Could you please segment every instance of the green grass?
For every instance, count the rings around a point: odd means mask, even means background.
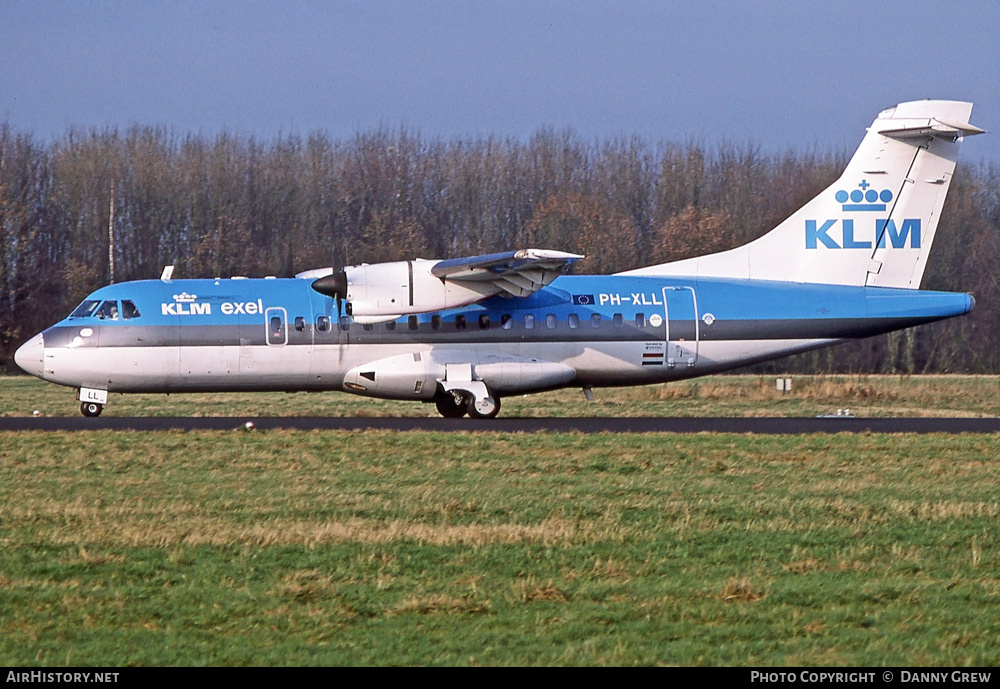
[[[503,398],[502,417],[565,416],[814,416],[848,408],[855,416],[1000,416],[1000,376],[795,376],[791,393],[777,392],[774,376],[722,375],[648,387],[596,389],[597,403],[588,404],[578,389]],[[104,414],[111,416],[438,416],[433,405],[371,399],[342,393],[288,393],[138,394],[111,394]],[[29,416],[36,410],[43,416],[75,416],[80,414],[74,390],[24,376],[0,377],[0,416]]]
[[[998,665],[1000,554],[1000,435],[623,435],[237,431],[226,433],[0,433],[0,665],[512,665]]]

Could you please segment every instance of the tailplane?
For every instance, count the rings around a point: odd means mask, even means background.
[[[918,289],[938,224],[940,212],[951,181],[962,137],[984,132],[968,123],[973,104],[964,102],[927,100],[902,103],[879,114],[840,179],[771,231],[749,244],[718,253],[626,272],[632,275],[679,275]]]

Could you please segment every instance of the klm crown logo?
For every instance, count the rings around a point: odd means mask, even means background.
[[[904,248],[919,249],[921,245],[921,218],[906,218],[899,220],[892,218],[869,218],[848,217],[833,219],[805,221],[805,248],[811,250],[822,247],[828,249],[863,249],[867,250],[886,248],[900,249]],[[845,212],[869,211],[885,212],[894,195],[890,189],[875,190],[866,180],[862,179],[857,188],[850,192],[838,190],[834,196]]]
[[[887,188],[880,191],[874,190],[864,178],[859,184],[859,188],[852,191],[838,190],[835,196],[837,202],[841,203],[843,211],[885,211],[888,203],[893,199],[893,192]]]

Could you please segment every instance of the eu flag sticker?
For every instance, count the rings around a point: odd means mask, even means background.
[[[593,305],[595,302],[593,295],[581,294],[583,295],[573,295],[572,300],[573,305]]]

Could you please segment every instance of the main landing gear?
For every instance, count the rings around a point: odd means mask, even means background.
[[[96,417],[100,415],[103,410],[103,405],[95,402],[82,402],[80,406],[81,412],[85,417]]]
[[[481,419],[491,419],[497,416],[501,408],[500,398],[492,394],[483,398],[471,398],[468,404],[467,409],[470,417]]]
[[[465,391],[455,389],[439,393],[434,399],[437,410],[444,418],[460,418],[468,414],[471,418],[482,419],[491,419],[497,416],[501,407],[500,398],[492,393],[479,397]]]

